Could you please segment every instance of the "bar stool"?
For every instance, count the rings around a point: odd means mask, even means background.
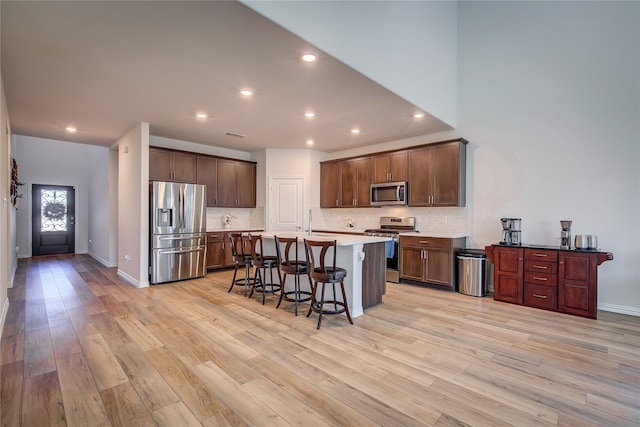
[[[250,294],[249,298],[253,297],[254,291],[262,293],[262,304],[265,305],[265,294],[270,293],[272,294],[281,289],[281,284],[273,282],[273,269],[275,268],[279,276],[277,255],[264,255],[263,240],[261,235],[253,235],[249,233],[248,237],[251,249],[251,257],[255,272]],[[267,272],[269,268],[270,279],[270,283],[265,283]],[[269,285],[269,290],[266,289]]]
[[[320,329],[323,314],[336,314],[345,313],[349,322],[353,324],[350,314],[344,286],[344,282],[347,272],[344,268],[336,267],[336,254],[337,250],[336,241],[315,241],[304,239],[305,246],[307,254],[311,261],[311,269],[310,276],[313,280],[312,299],[307,316],[308,318],[313,310],[319,313],[317,328]],[[325,299],[325,284],[332,283],[333,293],[333,299],[329,300]],[[325,258],[329,249],[333,249],[333,263],[327,267]],[[336,292],[335,288],[339,283],[342,295],[342,302],[336,298]],[[318,283],[322,283],[321,295],[320,300],[317,299],[316,294]],[[317,261],[313,251],[314,247],[320,251]],[[325,308],[325,304],[333,305],[333,309]]]
[[[230,293],[233,288],[236,284],[244,286],[244,296],[247,296],[247,288],[254,283],[254,279],[250,277],[250,268],[252,264],[252,257],[242,233],[236,232],[229,232],[228,237],[230,242],[233,259],[235,262],[235,267],[231,285],[228,291]],[[244,278],[236,278],[238,271],[241,267],[245,268]]]
[[[282,286],[279,300],[276,306],[278,309],[283,300],[294,302],[294,307],[295,315],[298,316],[298,303],[311,300],[311,290],[307,291],[300,290],[300,275],[307,275],[311,289],[313,287],[309,274],[311,269],[308,255],[305,260],[299,260],[298,241],[298,237],[289,238],[274,236],[276,245],[277,261],[282,277],[281,282]],[[286,279],[287,275],[294,275],[294,290],[286,291],[284,287],[286,283]],[[281,248],[281,244],[284,244],[284,252]]]

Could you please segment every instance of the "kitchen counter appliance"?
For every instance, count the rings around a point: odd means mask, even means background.
[[[399,283],[399,235],[402,233],[415,233],[415,217],[380,217],[380,228],[374,229],[368,229],[363,232],[368,236],[375,236],[388,237],[394,239],[386,243],[386,257],[387,261],[386,280],[395,283]]]
[[[503,237],[500,243],[502,245],[521,245],[521,218],[501,218],[501,223],[503,228],[502,235]]]
[[[150,185],[150,266],[149,271],[151,284],[156,284],[181,280],[204,276],[206,269],[206,187],[202,185],[154,181]]]
[[[398,182],[394,182],[371,184],[370,188],[371,204],[373,206],[407,205],[407,181],[400,181]]]

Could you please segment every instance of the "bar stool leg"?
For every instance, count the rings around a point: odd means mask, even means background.
[[[323,313],[323,308],[325,297],[325,285],[327,285],[323,282],[322,284],[321,299],[319,302],[319,316],[318,320],[317,329],[320,329]]]
[[[282,275],[282,279],[280,281],[281,284],[280,295],[276,308],[279,308],[284,297],[285,291],[285,286],[287,274]]]
[[[311,298],[310,306],[308,311],[306,317],[309,317],[313,309],[314,305],[316,302],[316,295],[317,285],[318,285],[316,281],[311,281],[311,278],[310,280],[312,285],[311,290],[312,295]]]
[[[231,283],[231,285],[228,291],[228,293],[230,293],[233,287],[236,283],[236,278],[238,270],[238,264],[236,263],[233,276]]]
[[[342,294],[345,311],[347,318],[351,325],[353,322],[351,318],[348,306],[347,299],[343,282],[340,283]]]

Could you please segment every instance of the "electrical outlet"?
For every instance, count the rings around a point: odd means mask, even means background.
[[[124,258],[125,261],[129,262],[131,259],[129,255],[125,255]]]

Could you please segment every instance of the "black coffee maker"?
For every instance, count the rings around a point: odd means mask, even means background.
[[[521,218],[501,218],[502,228],[503,226],[501,245],[521,245]]]

